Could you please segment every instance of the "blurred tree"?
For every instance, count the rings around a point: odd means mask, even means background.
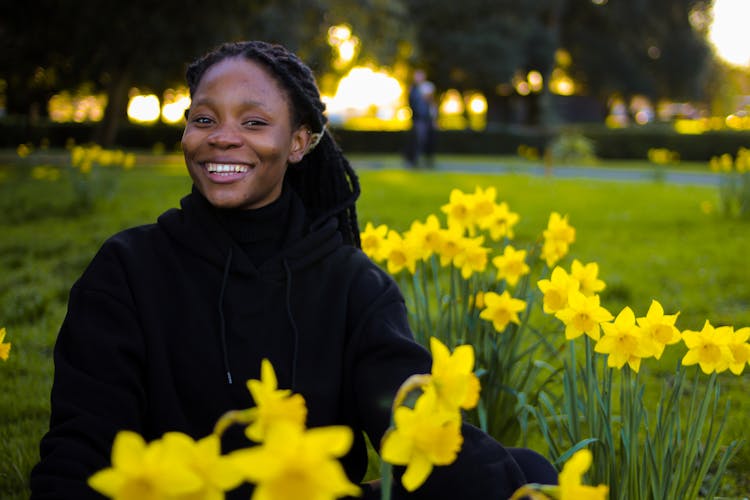
[[[646,0],[634,0],[624,1],[612,0],[608,1],[567,1],[563,15],[561,44],[572,55],[572,70],[575,80],[585,85],[586,93],[604,99],[613,94],[628,96],[642,94],[654,99],[664,98],[689,100],[702,98],[712,55],[706,37],[710,0],[664,0],[657,2]]]
[[[321,85],[326,83],[328,74],[337,74],[346,71],[355,64],[391,64],[398,59],[404,40],[409,40],[408,13],[402,0],[275,0],[259,11],[256,24],[262,27],[262,33],[253,34],[257,37],[282,43],[299,55],[315,72]],[[347,24],[360,42],[355,56],[350,65],[342,68],[333,68],[332,62],[336,55],[327,40],[329,27]]]
[[[521,2],[510,0],[465,0],[458,2],[447,0],[412,0],[409,4],[419,48],[414,58],[416,64],[425,67],[439,88],[477,89],[485,93],[489,103],[488,120],[498,122],[518,121],[534,125],[546,125],[554,118],[549,112],[546,92],[530,93],[528,97],[519,98],[512,85],[514,79],[525,78],[529,70],[537,70],[548,82],[557,48],[565,48],[572,56],[572,71],[577,82],[584,84],[588,94],[604,100],[615,92],[625,95],[643,94],[652,98],[693,99],[701,97],[711,59],[705,33],[710,0],[529,0]],[[521,98],[524,102],[525,116],[514,116],[513,108]]]
[[[464,0],[457,2],[450,0],[412,0],[408,5],[414,23],[419,48],[414,57],[416,65],[423,66],[439,88],[456,88],[460,90],[478,90],[484,93],[488,102],[488,122],[510,122],[515,92],[511,84],[515,76],[525,78],[528,72],[535,69],[545,76],[551,71],[557,46],[560,0],[527,0],[523,2],[512,0]],[[533,112],[528,119],[533,122],[538,122],[540,115]]]
[[[399,12],[401,0],[371,0],[364,2],[353,0],[219,0],[209,4],[196,0],[163,0],[159,2],[102,0],[80,0],[76,2],[61,2],[54,0],[32,0],[28,2],[4,2],[0,10],[0,34],[7,48],[0,55],[0,78],[6,80],[7,112],[32,116],[45,114],[48,97],[62,89],[73,89],[86,82],[106,92],[108,99],[105,115],[92,140],[110,146],[115,139],[118,128],[125,118],[129,89],[134,86],[158,90],[183,82],[185,64],[213,46],[225,41],[254,38],[282,43],[296,51],[317,70],[325,70],[330,59],[330,48],[324,39],[333,12],[356,13],[363,21],[360,35],[369,47],[368,32],[383,40],[372,47],[387,47],[390,38],[385,27]]]
[[[12,91],[23,91],[16,86],[28,80],[28,75],[40,73],[55,75],[43,83],[47,93],[89,82],[106,92],[108,101],[104,117],[92,139],[107,146],[113,143],[119,125],[125,117],[129,89],[133,86],[156,87],[159,83],[180,81],[184,68],[183,61],[189,60],[219,42],[240,37],[249,20],[267,3],[262,1],[224,0],[208,5],[197,0],[163,0],[159,2],[102,0],[80,0],[73,3],[50,0],[36,0],[29,2],[7,3],[8,16],[3,16],[3,34],[12,41],[12,51],[1,59],[0,72],[10,75],[15,85],[9,86],[8,99],[11,103],[15,98]],[[46,99],[35,106],[46,106]]]
[[[566,48],[571,55],[573,77],[584,85],[587,93],[604,100],[613,93],[627,95],[642,94],[655,98],[690,99],[700,97],[712,56],[705,38],[710,0],[523,0],[461,0],[218,0],[209,6],[197,0],[164,0],[160,2],[100,0],[80,0],[73,3],[50,0],[31,0],[27,2],[4,2],[0,8],[0,36],[6,48],[0,54],[0,79],[4,80],[7,111],[33,117],[45,114],[48,97],[62,89],[74,89],[85,83],[108,94],[108,107],[94,139],[110,145],[124,116],[130,87],[159,90],[183,81],[184,64],[210,47],[226,40],[257,38],[283,43],[301,55],[320,76],[331,71],[332,48],[325,42],[329,26],[346,21],[360,40],[357,62],[379,62],[396,65],[399,78],[407,77],[400,62],[408,57],[412,65],[424,67],[439,89],[480,90],[488,98],[488,122],[546,124],[550,119],[545,91],[521,98],[514,88],[514,80],[525,79],[530,70],[538,71],[547,82],[558,47]]]

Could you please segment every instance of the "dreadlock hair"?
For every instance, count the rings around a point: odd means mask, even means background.
[[[361,192],[358,177],[326,126],[328,120],[324,113],[326,105],[321,101],[320,94],[313,72],[300,58],[281,45],[258,41],[247,41],[234,43],[225,43],[191,63],[187,68],[186,79],[192,97],[205,72],[214,65],[228,58],[243,57],[263,65],[286,92],[289,98],[293,126],[307,125],[315,133],[323,134],[318,144],[297,163],[290,166],[286,174],[286,180],[300,197],[313,220],[321,220],[333,216],[338,218],[340,231],[346,243],[357,247],[361,246],[355,203]]]

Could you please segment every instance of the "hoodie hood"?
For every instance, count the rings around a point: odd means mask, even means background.
[[[287,230],[294,235],[279,253],[257,267],[250,260],[221,224],[214,208],[194,187],[192,192],[180,201],[181,209],[170,209],[158,218],[158,223],[171,238],[175,240],[188,251],[224,270],[231,251],[231,266],[228,270],[229,274],[238,273],[244,275],[262,275],[267,278],[281,279],[285,275],[287,266],[292,271],[309,266],[332,252],[343,244],[343,239],[339,231],[337,218],[333,216],[307,223],[305,208],[301,200],[292,189],[291,194],[291,222]]]
[[[287,229],[287,242],[280,251],[257,267],[221,224],[215,208],[193,187],[192,192],[181,200],[181,209],[171,209],[158,218],[158,225],[185,250],[219,269],[222,277],[220,287],[217,291],[217,303],[219,322],[219,340],[228,384],[234,384],[229,358],[229,345],[225,313],[227,302],[237,299],[225,296],[228,284],[233,278],[259,278],[265,281],[282,282],[284,289],[284,305],[286,317],[292,334],[291,387],[295,387],[300,334],[291,302],[294,273],[313,265],[335,251],[343,245],[343,239],[338,229],[338,222],[335,216],[307,223],[305,207],[300,198],[291,190],[290,216]]]

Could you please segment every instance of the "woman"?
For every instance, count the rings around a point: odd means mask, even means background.
[[[222,46],[193,63],[186,72],[192,100],[182,141],[186,164],[193,182],[192,192],[181,201],[181,208],[165,212],[156,223],[123,231],[106,242],[71,291],[68,310],[54,349],[55,369],[50,430],[41,441],[41,460],[31,474],[32,498],[82,498],[97,497],[86,485],[86,478],[108,465],[113,438],[119,430],[131,429],[151,441],[172,430],[197,438],[205,437],[225,411],[252,406],[244,381],[259,378],[261,360],[268,357],[276,371],[279,386],[304,395],[308,409],[307,427],[340,424],[355,430],[355,444],[342,461],[350,480],[360,482],[368,465],[363,431],[378,444],[389,424],[391,402],[399,385],[411,374],[430,372],[430,354],[412,339],[401,294],[392,280],[360,251],[355,202],[360,190],[356,175],[327,130],[324,108],[311,70],[295,56],[280,46],[254,41]],[[528,480],[508,451],[477,429],[464,424],[464,445],[454,466],[438,467],[414,496],[429,498],[504,498]],[[223,436],[224,451],[250,446],[240,430]],[[232,492],[229,497],[248,498],[249,485]]]

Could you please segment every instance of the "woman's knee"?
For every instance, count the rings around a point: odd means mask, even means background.
[[[521,469],[529,483],[546,484],[557,484],[558,480],[558,472],[549,460],[537,452],[527,448],[508,448],[509,452]]]

